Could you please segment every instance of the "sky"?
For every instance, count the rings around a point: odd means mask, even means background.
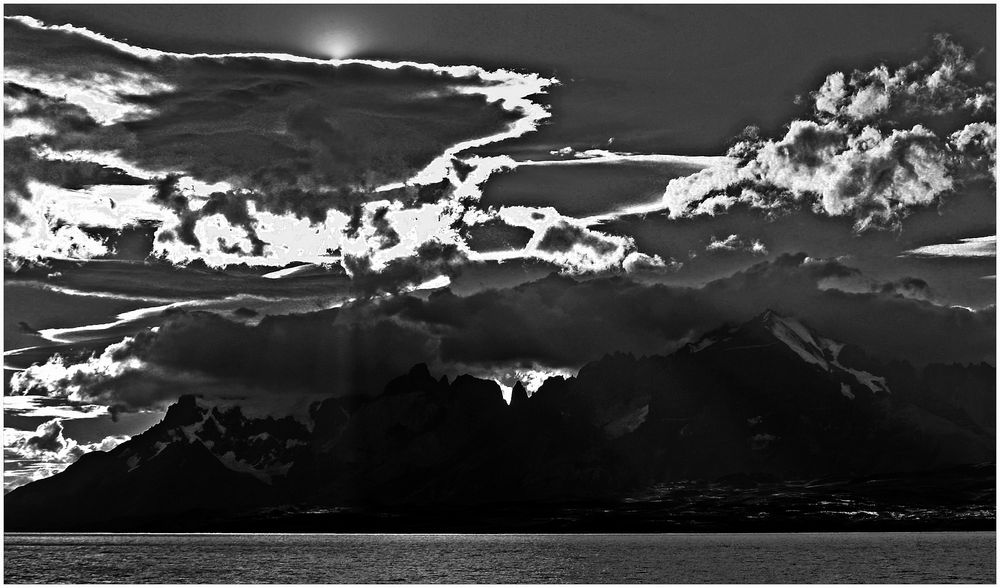
[[[5,451],[7,487],[56,471],[87,450],[108,447],[147,427],[183,389],[300,415],[316,397],[374,390],[420,361],[441,373],[492,377],[508,389],[518,380],[536,387],[547,375],[568,375],[607,352],[669,353],[702,333],[773,307],[882,358],[915,362],[995,362],[995,6],[469,6],[5,5]]]
[[[925,53],[930,35],[945,31],[973,51],[984,51],[978,64],[984,73],[995,70],[995,7],[986,5],[894,6],[592,5],[562,6],[493,5],[466,7],[459,5],[250,5],[174,6],[142,5],[5,5],[5,14],[25,14],[53,24],[74,23],[145,47],[184,52],[283,52],[316,57],[348,57],[424,61],[446,65],[473,64],[491,68],[513,67],[557,77],[565,84],[551,92],[549,99],[560,116],[553,126],[517,141],[533,147],[598,146],[613,135],[621,150],[655,153],[717,155],[749,123],[775,132],[802,110],[794,104],[795,96],[814,90],[828,73],[838,69],[868,68],[886,60],[905,62]]]

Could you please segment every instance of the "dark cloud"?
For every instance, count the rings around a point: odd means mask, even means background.
[[[537,245],[538,249],[543,251],[564,253],[570,251],[578,245],[592,249],[600,255],[608,255],[615,252],[617,248],[615,244],[610,243],[583,228],[564,222],[560,222],[548,228]]]
[[[347,258],[353,263],[349,268],[352,272],[355,286],[363,296],[371,296],[377,294],[393,294],[440,276],[454,277],[460,274],[467,260],[467,255],[454,244],[430,241],[419,246],[413,256],[394,260],[378,271],[372,271],[365,258]]]
[[[251,327],[208,312],[174,312],[155,332],[147,331],[107,348],[104,352],[78,364],[56,356],[43,366],[33,367],[15,377],[11,385],[19,393],[63,396],[74,402],[107,405],[112,412],[164,407],[186,390],[224,397],[313,394],[327,396],[380,391],[387,381],[435,353],[432,342],[417,329],[387,318],[361,322],[340,319],[336,310],[317,313],[268,317]]]
[[[87,112],[84,107],[68,102],[64,99],[47,95],[40,91],[7,81],[4,85],[4,118],[9,123],[18,118],[28,119],[42,123],[50,128],[48,134],[84,133],[94,131],[100,126]]]
[[[912,277],[905,277],[898,280],[883,283],[878,287],[878,291],[885,294],[893,294],[905,297],[920,299],[931,299],[933,293],[928,283],[923,279]]]
[[[39,451],[58,452],[62,450],[66,447],[66,441],[63,435],[63,428],[60,420],[54,419],[39,426],[35,435],[28,437],[24,444],[27,448]]]
[[[501,219],[492,219],[485,222],[463,229],[470,248],[475,251],[498,251],[523,249],[528,243],[533,235],[533,231],[528,228],[505,224]]]
[[[371,223],[374,229],[374,236],[379,242],[379,248],[384,249],[392,247],[400,243],[400,239],[399,235],[386,218],[386,214],[390,211],[388,207],[381,207],[373,213]]]
[[[542,259],[556,264],[571,273],[577,274],[614,272],[619,271],[625,267],[627,259],[632,256],[630,263],[635,261],[638,253],[634,251],[634,243],[632,238],[610,235],[563,220],[558,220],[552,224],[547,226],[535,246],[535,254]],[[646,256],[651,261],[655,261],[653,257]]]
[[[259,238],[256,231],[257,221],[250,214],[247,195],[234,190],[226,192],[215,192],[209,195],[208,200],[197,210],[191,210],[188,197],[181,193],[178,187],[180,177],[175,174],[169,174],[155,183],[155,192],[152,199],[171,210],[179,219],[175,232],[163,231],[158,238],[162,241],[168,241],[176,238],[183,243],[199,250],[202,244],[195,233],[196,222],[204,218],[218,214],[222,215],[229,224],[244,229],[251,246],[250,250],[245,251],[238,245],[228,245],[222,237],[217,238],[219,249],[227,253],[261,256],[266,243]]]
[[[681,288],[662,285],[641,285],[624,278],[600,279],[578,282],[566,277],[553,277],[507,290],[483,293],[461,298],[447,293],[435,294],[425,301],[411,298],[383,304],[407,319],[440,327],[442,360],[466,363],[482,362],[535,361],[549,365],[573,366],[615,350],[641,354],[668,352],[685,339],[726,322],[740,322],[769,307],[787,314],[800,317],[830,337],[859,345],[882,357],[897,357],[919,362],[989,360],[995,347],[994,309],[976,312],[940,306],[879,291],[855,293],[820,286],[830,278],[856,278],[860,272],[835,260],[816,260],[800,254],[782,256],[698,288]],[[908,280],[898,287],[917,288],[921,282]]]
[[[507,121],[496,109],[488,108],[481,96],[450,94],[438,75],[409,68],[392,71],[357,65],[332,69],[313,64],[276,63],[264,58],[178,61],[160,75],[176,89],[131,99],[153,110],[151,117],[120,123],[136,138],[136,149],[128,157],[145,168],[179,170],[208,182],[228,181],[236,186],[268,195],[286,190],[292,195],[301,194],[335,196],[340,185],[375,185],[405,179],[450,145],[501,127]],[[292,200],[279,197],[275,212],[286,210]],[[434,99],[420,97],[433,92]]]
[[[863,278],[859,271],[839,261],[798,255],[782,255],[698,288],[642,284],[621,276],[580,281],[559,274],[507,289],[486,291],[462,297],[443,289],[426,297],[403,295],[357,303],[318,313],[266,317],[256,326],[243,325],[206,312],[176,312],[157,330],[108,348],[102,355],[78,366],[57,358],[46,365],[21,372],[11,384],[15,391],[62,395],[128,410],[168,402],[187,388],[227,395],[373,392],[415,363],[425,362],[440,371],[499,370],[520,365],[575,368],[609,353],[665,354],[723,323],[744,322],[768,307],[787,316],[796,316],[827,337],[856,345],[882,359],[904,359],[915,363],[992,361],[995,354],[995,306],[979,311],[936,305],[921,298],[927,285],[910,278],[857,293],[831,287],[831,281]],[[447,253],[439,251],[426,253],[429,264]]]

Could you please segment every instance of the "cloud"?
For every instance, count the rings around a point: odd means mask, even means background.
[[[664,154],[641,154],[625,152],[616,152],[603,149],[591,149],[578,151],[569,146],[548,152],[560,159],[540,160],[524,160],[516,162],[516,167],[529,166],[555,166],[621,163],[625,162],[638,163],[657,163],[689,166],[693,168],[702,168],[722,163],[725,158],[721,156],[695,156]]]
[[[902,256],[957,258],[977,258],[996,257],[996,235],[961,239],[956,243],[946,243],[927,245],[903,252]]]
[[[901,297],[931,302],[940,305],[945,303],[936,299],[930,285],[923,279],[910,276],[905,276],[894,280],[886,281],[874,279],[859,271],[854,270],[832,273],[819,279],[816,285],[821,289],[829,289],[849,293],[861,294],[874,293],[891,297]],[[843,260],[839,259],[835,262],[842,264]]]
[[[683,267],[683,263],[673,259],[665,260],[657,255],[649,255],[638,252],[632,252],[627,255],[622,263],[623,269],[628,273],[654,272],[658,273],[662,270],[678,271]]]
[[[75,182],[90,198],[76,198],[74,204],[84,217],[117,228],[149,217],[161,221],[152,253],[175,264],[201,260],[212,266],[240,263],[283,265],[295,261],[331,264],[366,257],[371,271],[382,271],[389,262],[415,254],[425,242],[446,240],[465,248],[460,229],[463,217],[478,196],[479,163],[492,170],[492,158],[470,158],[471,171],[455,158],[466,150],[528,133],[550,113],[534,99],[557,81],[532,74],[465,66],[358,60],[319,60],[286,55],[253,54],[189,55],[137,48],[73,26],[51,27],[29,18],[6,17],[6,111],[8,123],[19,122],[22,158],[8,157],[7,241],[24,241],[12,254],[38,259],[54,252],[86,258],[108,254],[106,247],[41,247],[42,237],[55,232],[52,223],[75,226],[79,219],[51,198],[66,199],[51,187],[66,187],[65,174],[90,176]],[[158,205],[163,210],[151,217],[148,211],[97,196],[103,186],[127,182],[137,187],[128,198]]]
[[[59,418],[65,420],[76,420],[100,417],[107,412],[104,406],[66,402],[65,399],[46,396],[26,396],[6,395],[4,399],[4,414],[10,416],[26,417],[31,419],[42,418],[46,419]]]
[[[856,70],[849,75],[837,71],[829,75],[820,89],[811,95],[818,120],[864,124],[874,120],[938,116],[964,110],[971,114],[990,113],[995,107],[995,85],[981,81],[977,75],[975,59],[946,35],[935,35],[932,53],[927,57],[895,69],[883,64],[867,72]]]
[[[378,271],[371,271],[368,257],[348,258],[347,268],[353,276],[354,284],[362,295],[371,296],[379,293],[388,294],[404,291],[422,284],[430,280],[455,277],[460,273],[468,258],[466,252],[454,244],[430,240],[420,245],[411,256],[394,260]]]
[[[754,255],[767,255],[767,247],[759,240],[746,240],[742,239],[736,234],[731,234],[724,239],[718,239],[713,236],[705,249],[711,252],[732,252],[743,251],[748,252]]]
[[[957,152],[961,154],[969,169],[965,172],[972,174],[979,170],[985,176],[991,176],[996,164],[996,125],[988,122],[974,122],[953,133],[949,137],[949,142]]]
[[[212,313],[175,311],[158,327],[127,338],[80,362],[55,355],[43,364],[31,366],[13,375],[10,386],[14,394],[31,394],[65,398],[68,402],[105,405],[114,412],[166,407],[187,389],[222,397],[255,397],[273,395],[340,395],[350,392],[377,391],[390,379],[434,354],[434,342],[418,331],[389,317],[343,317],[340,309],[312,313],[266,317],[253,327]]]
[[[94,451],[108,451],[127,440],[128,436],[109,436],[97,442],[82,445],[73,439],[65,437],[61,419],[56,418],[42,423],[33,432],[4,428],[4,485],[6,490],[58,473],[85,454]]]
[[[896,225],[912,207],[929,205],[954,188],[952,157],[947,145],[927,129],[919,125],[907,130],[894,130],[885,134],[870,126],[855,134],[837,122],[822,124],[810,121],[793,121],[785,137],[776,141],[766,141],[756,146],[754,155],[745,165],[710,168],[686,178],[670,181],[664,195],[664,204],[672,218],[703,214],[713,215],[742,202],[763,210],[776,210],[802,204],[812,207],[817,212],[831,216],[853,216],[858,230]]]
[[[626,253],[633,245],[627,238],[606,235],[561,220],[547,227],[535,244],[539,257],[568,268],[574,273],[605,270],[610,266],[619,266],[623,263]]]
[[[7,237],[9,241],[5,247],[5,253],[19,260],[60,259],[86,260],[108,254],[109,250],[102,239],[93,236],[85,232],[78,227],[52,222],[42,214],[38,214],[36,210],[31,210],[27,217],[34,221],[9,230]]]
[[[633,237],[605,233],[587,225],[587,221],[565,216],[552,207],[505,206],[485,214],[476,222],[480,224],[495,223],[531,230],[532,236],[523,248],[495,251],[474,251],[469,253],[469,259],[475,261],[504,261],[512,259],[535,259],[552,264],[565,273],[574,275],[595,274],[614,274],[633,271],[677,270],[679,266],[672,260],[668,262],[655,255],[649,255],[638,251]]]
[[[11,389],[17,394],[61,397],[73,403],[98,404],[94,400],[100,397],[99,391],[104,383],[118,378],[127,373],[141,371],[147,367],[142,361],[129,355],[129,351],[135,343],[135,338],[127,337],[120,342],[110,345],[104,351],[81,362],[68,359],[56,354],[49,358],[45,363],[33,365],[14,374],[11,379]]]
[[[858,231],[876,228],[896,228],[914,208],[931,206],[966,183],[994,176],[996,139],[993,83],[979,82],[971,59],[957,45],[938,37],[934,56],[891,72],[886,66],[847,77],[840,73],[831,74],[814,97],[816,120],[792,120],[783,138],[763,140],[756,131],[743,134],[729,151],[729,159],[689,176],[669,181],[660,202],[627,208],[615,214],[643,214],[666,209],[671,218],[721,214],[740,203],[775,214],[802,206],[824,215],[853,217]]]
[[[728,321],[744,321],[768,307],[793,316],[799,316],[830,337],[857,344],[882,357],[897,357],[917,361],[980,361],[993,357],[994,343],[993,307],[970,313],[903,296],[875,284],[855,293],[831,287],[829,279],[859,279],[861,272],[836,260],[816,259],[800,254],[784,255],[698,288],[640,284],[620,277],[578,281],[558,275],[510,289],[485,292],[461,298],[445,291],[421,300],[407,297],[379,303],[386,313],[427,327],[439,337],[442,362],[501,364],[529,362],[552,367],[573,367],[616,350],[641,354],[670,352],[684,341]]]
[[[24,446],[27,450],[46,452],[59,452],[67,448],[68,444],[63,436],[63,429],[60,421],[56,419],[44,423],[37,428],[34,435],[25,439]]]
[[[57,357],[17,373],[11,380],[12,392],[62,397],[70,401],[104,405],[123,411],[161,407],[188,389],[219,397],[270,398],[375,393],[390,379],[422,361],[441,373],[509,374],[515,371],[573,370],[608,353],[666,354],[721,324],[745,321],[767,308],[802,319],[828,337],[856,345],[882,359],[904,359],[915,363],[991,361],[995,354],[995,306],[974,310],[934,304],[924,282],[906,277],[887,284],[874,281],[841,260],[785,254],[696,288],[642,283],[621,275],[580,280],[557,274],[518,286],[459,296],[444,288],[431,293],[374,298],[319,312],[266,317],[254,326],[207,312],[173,311],[158,329],[129,338],[82,362]]]
[[[877,287],[883,293],[890,294],[917,299],[931,300],[933,295],[930,287],[926,281],[919,278],[909,277],[905,277],[901,279],[883,283]]]

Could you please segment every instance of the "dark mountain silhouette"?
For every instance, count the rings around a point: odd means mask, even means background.
[[[583,367],[574,378],[549,378],[532,396],[518,383],[508,406],[497,383],[468,376],[434,378],[422,363],[389,383],[381,394],[332,398],[313,405],[308,425],[289,418],[249,418],[236,407],[220,408],[193,396],[182,396],[160,423],[109,452],[88,454],[61,473],[14,490],[5,497],[7,529],[131,529],[286,528],[274,520],[310,520],[308,530],[351,528],[337,509],[358,513],[406,512],[406,516],[365,518],[364,530],[409,528],[402,520],[423,520],[421,529],[452,528],[469,513],[477,513],[475,529],[504,529],[524,520],[579,520],[607,510],[602,529],[648,529],[647,520],[684,526],[684,516],[724,521],[723,511],[741,512],[731,503],[714,499],[720,487],[757,505],[771,504],[772,520],[781,520],[783,495],[819,509],[836,485],[856,503],[871,484],[851,481],[881,475],[881,487],[919,488],[896,510],[957,508],[991,517],[992,468],[946,469],[994,460],[995,367],[987,366],[929,366],[920,373],[906,363],[879,364],[859,349],[822,337],[798,321],[768,311],[744,324],[723,327],[669,356],[611,355]],[[826,491],[800,482],[832,477]],[[971,487],[958,503],[946,488]],[[682,515],[675,513],[680,504],[700,505]],[[640,517],[637,504],[657,505]],[[884,491],[875,501],[880,505],[893,493]],[[564,515],[570,505],[586,505]]]

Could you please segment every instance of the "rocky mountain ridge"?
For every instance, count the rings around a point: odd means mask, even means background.
[[[313,405],[308,424],[289,418],[250,418],[235,407],[219,407],[187,394],[171,407],[161,423],[109,452],[88,454],[60,474],[17,489],[5,496],[7,529],[99,528],[111,520],[149,521],[191,512],[213,513],[294,505],[296,509],[397,508],[435,509],[503,504],[529,505],[621,500],[658,486],[688,480],[736,479],[799,480],[825,476],[915,472],[995,460],[995,435],[973,410],[995,405],[995,389],[982,366],[931,369],[936,379],[907,378],[905,366],[877,364],[858,349],[824,338],[799,321],[768,311],[741,325],[722,327],[669,356],[612,355],[584,366],[574,378],[550,378],[531,396],[518,384],[508,406],[496,382],[465,376],[435,378],[422,363],[391,382],[380,395],[331,398]]]

